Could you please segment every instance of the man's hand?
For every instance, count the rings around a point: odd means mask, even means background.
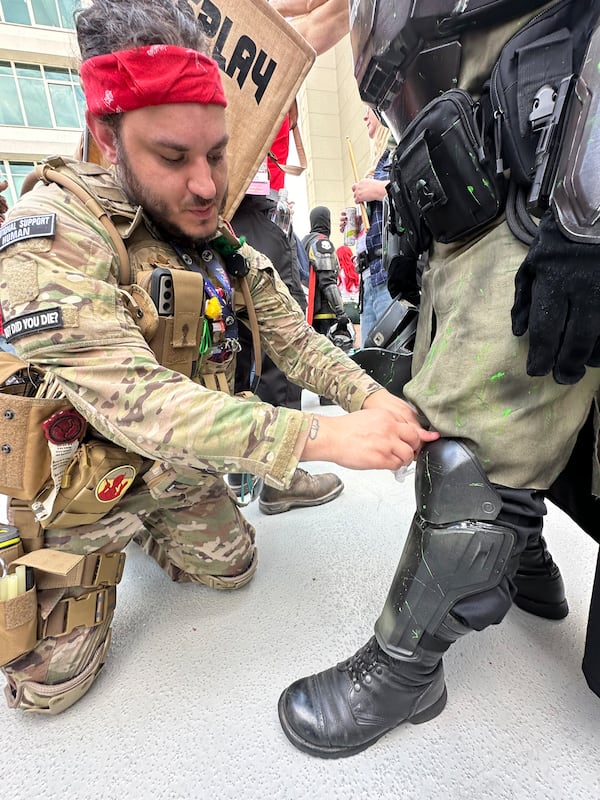
[[[270,4],[291,23],[316,51],[317,55],[321,55],[342,39],[349,31],[349,5],[348,0],[270,0]]]
[[[394,471],[411,463],[415,459],[424,443],[439,439],[439,433],[425,430],[418,422],[416,413],[406,402],[382,389],[368,397],[360,411],[336,417],[316,416],[302,455],[302,460],[314,460],[331,461],[351,469],[388,469]]]
[[[387,195],[386,188],[388,181],[371,178],[363,178],[351,186],[355,204],[363,204],[372,201],[383,201]]]
[[[6,198],[1,194],[8,188],[8,184],[7,180],[2,180],[4,181],[0,181],[0,225],[4,223],[6,213],[8,209],[8,204]]]
[[[514,335],[520,336],[529,330],[529,349],[527,363],[527,373],[532,376],[543,376],[551,371],[558,384],[574,384],[584,376],[586,366],[600,367],[600,245],[576,243],[564,236],[559,229],[552,212],[548,209],[541,219],[536,237],[517,273],[515,281],[516,292],[512,313],[512,327]]]

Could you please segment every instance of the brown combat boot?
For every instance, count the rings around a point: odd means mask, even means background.
[[[259,498],[259,509],[266,514],[276,514],[285,512],[296,507],[310,507],[324,504],[336,498],[342,491],[344,487],[340,478],[332,473],[325,473],[317,475],[312,475],[304,470],[297,468],[289,488],[285,490],[280,490],[264,485]]]

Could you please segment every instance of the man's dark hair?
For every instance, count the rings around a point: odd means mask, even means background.
[[[83,62],[92,57],[117,51],[156,44],[164,44],[190,48],[208,54],[204,35],[191,7],[187,0],[111,0],[94,0],[92,5],[78,11],[75,18],[78,42]]]

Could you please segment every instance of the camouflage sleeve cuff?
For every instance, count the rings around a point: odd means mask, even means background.
[[[353,392],[349,399],[349,403],[345,410],[352,412],[362,409],[365,401],[369,396],[383,388],[380,384],[368,377],[365,372],[364,378],[357,384],[355,384]]]

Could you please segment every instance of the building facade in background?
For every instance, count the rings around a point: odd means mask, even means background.
[[[18,196],[24,179],[36,162],[50,155],[73,156],[78,148],[84,123],[85,103],[78,76],[78,53],[73,24],[73,12],[80,0],[0,0],[0,176],[8,180],[7,202],[12,205]],[[350,44],[348,36],[334,48],[317,59],[299,93],[300,128],[309,166],[301,177],[285,180],[296,206],[295,226],[300,235],[308,231],[308,209],[316,205],[327,205],[332,213],[334,243],[341,244],[336,222],[342,209],[352,204],[351,186],[354,180],[346,136],[350,139],[360,175],[364,173],[369,162],[369,142],[363,120],[363,109],[353,76]]]

